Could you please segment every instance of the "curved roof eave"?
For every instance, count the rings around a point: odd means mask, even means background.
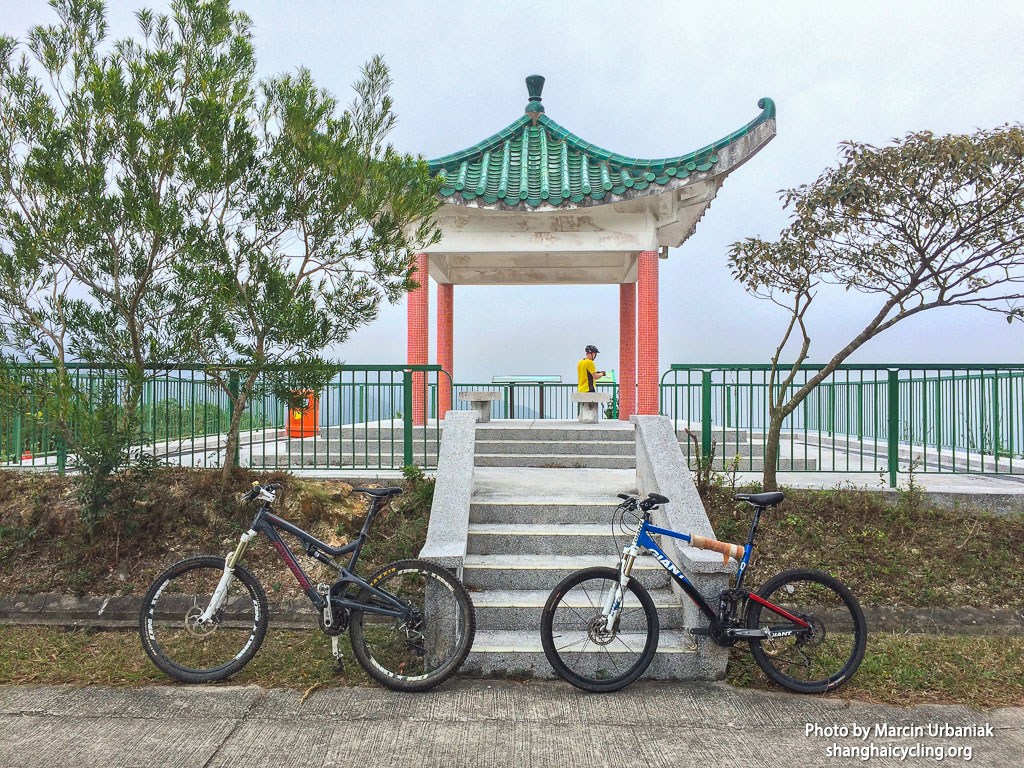
[[[467,149],[428,161],[432,173],[444,175],[446,182],[440,195],[446,204],[499,210],[560,209],[602,205],[673,190],[701,178],[728,172],[744,162],[774,136],[775,103],[765,96],[758,103],[761,113],[741,128],[706,146],[683,155],[656,159],[634,158],[609,151],[583,140],[540,112],[525,115],[497,133]],[[762,134],[761,140],[747,145],[741,157],[733,157],[727,168],[720,167],[721,154],[755,132]],[[771,122],[767,137],[757,127]]]

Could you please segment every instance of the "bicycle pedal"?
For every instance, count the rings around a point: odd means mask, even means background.
[[[695,627],[689,629],[689,634],[695,636],[712,636],[712,631],[710,627]]]

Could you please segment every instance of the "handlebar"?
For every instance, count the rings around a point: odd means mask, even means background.
[[[279,482],[273,482],[265,485],[261,485],[257,482],[252,482],[252,488],[242,497],[242,501],[246,502],[254,500],[261,497],[268,501],[273,501],[275,492],[283,487],[283,484]]]
[[[649,493],[647,497],[642,500],[637,497],[624,493],[620,493],[616,495],[631,509],[635,509],[638,507],[645,512],[649,511],[655,508],[659,505],[669,503],[669,499],[661,494],[653,493]]]

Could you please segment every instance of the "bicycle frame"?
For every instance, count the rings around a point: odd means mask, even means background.
[[[732,616],[719,618],[718,612],[700,593],[651,536],[660,535],[692,543],[693,536],[653,525],[649,519],[649,512],[645,512],[633,541],[624,551],[620,563],[621,573],[620,586],[613,605],[605,612],[609,619],[609,629],[613,624],[618,610],[621,606],[622,592],[627,584],[635,557],[644,549],[649,551],[708,619],[712,630],[730,638],[751,640],[769,637],[779,637],[796,634],[811,627],[808,622],[748,590],[743,590],[743,583],[750,558],[762,508],[758,507],[755,512],[738,570],[734,590],[747,599],[755,601],[780,616],[797,624],[797,628],[774,630],[753,630],[724,625]]]
[[[364,524],[355,541],[342,547],[332,547],[295,525],[270,512],[270,499],[261,495],[263,502],[256,514],[248,531],[243,534],[235,551],[226,558],[224,573],[200,621],[209,621],[218,609],[233,579],[234,568],[240,561],[250,541],[261,533],[268,538],[295,578],[303,592],[317,611],[347,609],[402,619],[407,616],[408,606],[404,602],[364,580],[353,572],[373,519],[380,505],[378,498],[373,499]],[[338,576],[325,595],[313,585],[295,556],[281,536],[281,531],[291,534],[302,542],[306,555],[338,571]],[[369,592],[369,601],[348,598],[348,591],[353,586]],[[332,559],[352,554],[347,568]]]

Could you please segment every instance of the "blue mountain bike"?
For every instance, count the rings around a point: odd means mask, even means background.
[[[746,545],[738,545],[658,527],[651,523],[651,512],[670,500],[653,492],[644,500],[624,494],[613,518],[623,528],[636,530],[631,542],[623,551],[617,568],[593,567],[571,574],[553,589],[543,609],[541,631],[544,653],[556,673],[571,684],[588,691],[615,691],[638,679],[651,664],[658,646],[659,620],[655,604],[645,587],[631,574],[638,555],[651,553],[707,618],[708,626],[690,629],[691,635],[708,636],[721,647],[747,641],[756,664],[776,683],[798,693],[820,693],[837,688],[855,673],[865,654],[867,628],[863,612],[849,589],[835,578],[817,570],[792,570],[779,573],[754,592],[743,587],[761,514],[784,500],[783,493],[741,494],[734,497],[755,507]],[[659,546],[653,536],[674,538],[739,561],[735,584],[719,594],[716,604],[705,599]]]

